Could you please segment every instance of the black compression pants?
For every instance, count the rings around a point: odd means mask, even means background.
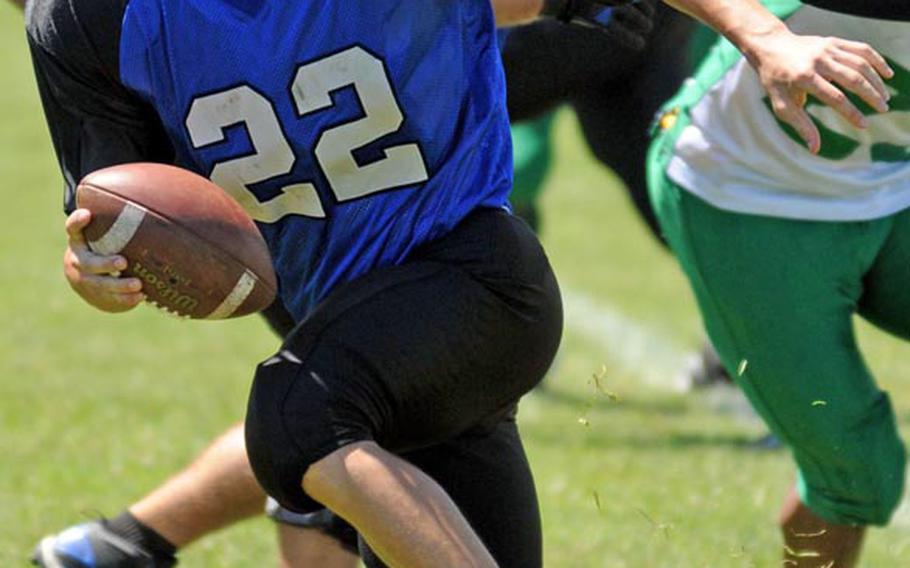
[[[600,31],[548,21],[542,21],[515,29],[507,37],[503,52],[510,118],[513,122],[531,119],[564,103],[569,103],[577,114],[586,140],[597,159],[616,173],[624,182],[635,207],[654,235],[661,240],[660,231],[648,199],[645,172],[646,155],[651,139],[649,131],[658,110],[678,89],[691,70],[686,46],[696,24],[687,17],[660,3],[655,14],[654,28],[647,47],[642,51],[631,50]]]

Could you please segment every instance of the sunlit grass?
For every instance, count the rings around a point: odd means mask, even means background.
[[[19,566],[42,534],[101,513],[111,515],[189,461],[212,437],[242,416],[253,365],[275,348],[275,341],[256,319],[223,323],[178,323],[145,308],[124,316],[102,316],[79,303],[60,276],[59,261],[63,243],[60,184],[14,11],[0,2],[0,50],[6,62],[0,100],[0,174],[5,202],[0,214],[0,291],[0,566]],[[536,476],[544,519],[547,566],[711,567],[776,565],[778,538],[773,522],[779,500],[793,475],[786,452],[756,452],[749,443],[764,432],[755,422],[718,412],[700,398],[646,385],[637,374],[613,365],[615,354],[574,329],[569,320],[562,352],[545,391],[534,393],[522,404],[521,423]],[[559,156],[544,199],[545,243],[565,289],[582,292],[691,348],[700,341],[699,321],[685,283],[674,262],[652,241],[631,211],[614,177],[592,162],[567,113],[558,122]],[[192,547],[181,555],[184,566],[262,566],[274,563],[273,535],[268,522],[261,520],[230,529]],[[907,348],[863,326],[860,334],[873,366],[892,390],[905,431],[910,417]],[[900,566],[910,547],[906,524],[870,536],[867,566]]]

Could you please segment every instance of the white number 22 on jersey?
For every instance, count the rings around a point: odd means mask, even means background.
[[[299,117],[333,106],[331,92],[352,85],[363,108],[364,116],[354,121],[332,127],[322,132],[314,149],[314,153],[337,199],[341,202],[359,198],[376,192],[426,181],[428,177],[422,154],[416,142],[383,148],[384,158],[362,166],[356,162],[352,152],[399,130],[404,116],[396,100],[382,61],[360,47],[353,47],[320,60],[300,66],[290,87]],[[247,186],[291,173],[296,159],[284,133],[271,101],[248,85],[241,85],[227,90],[199,97],[193,101],[186,119],[186,127],[193,145],[197,149],[225,141],[225,128],[243,123],[255,153],[217,163],[210,174],[212,181],[227,191],[255,220],[270,223],[292,213],[312,217],[326,217],[314,184],[306,181],[285,186],[277,196],[262,202]]]

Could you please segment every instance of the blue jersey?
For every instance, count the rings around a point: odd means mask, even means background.
[[[379,267],[402,263],[413,248],[447,232],[476,207],[505,208],[511,184],[511,152],[503,76],[490,0],[329,0],[290,2],[283,0],[130,0],[124,12],[119,51],[121,84],[154,107],[173,146],[177,164],[210,177],[237,199],[257,222],[269,246],[279,278],[282,299],[298,321],[335,286]]]

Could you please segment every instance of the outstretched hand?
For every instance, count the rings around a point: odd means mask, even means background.
[[[866,128],[867,120],[863,114],[849,99],[845,91],[853,92],[877,112],[887,112],[890,95],[883,79],[890,79],[895,74],[883,57],[867,44],[835,38],[795,35],[784,28],[768,36],[749,51],[748,56],[770,98],[773,111],[780,120],[793,127],[805,142],[812,153],[818,153],[821,145],[820,133],[804,108],[810,94],[836,111],[857,128]]]
[[[764,6],[755,0],[662,0],[668,4],[704,22],[726,37],[743,52],[757,71],[762,84],[769,95],[773,111],[780,120],[794,128],[813,154],[820,150],[820,133],[804,108],[810,94],[832,108],[858,128],[864,128],[868,122],[843,91],[852,92],[878,112],[887,112],[890,95],[882,79],[891,79],[894,74],[883,57],[867,44],[828,37],[804,36],[794,34]]]

